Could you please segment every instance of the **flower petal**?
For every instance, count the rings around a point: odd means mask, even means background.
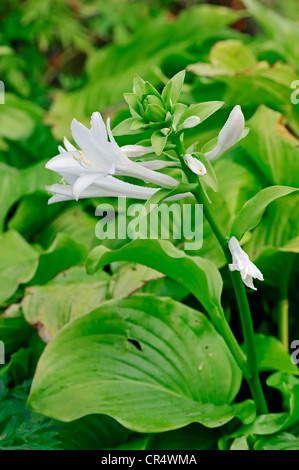
[[[76,147],[70,143],[68,139],[65,136],[64,138],[64,145],[67,151],[74,152],[72,151],[77,151]]]
[[[216,159],[237,142],[240,140],[244,127],[245,122],[244,120],[244,116],[242,112],[241,107],[238,105],[233,108],[225,124],[221,130],[218,136],[218,141],[216,147],[212,150],[204,154],[210,161],[214,161]]]
[[[119,148],[121,149],[121,150],[128,158],[132,158],[141,156],[145,155],[149,153],[153,153],[154,151],[153,146],[145,147],[141,145],[126,145]]]
[[[99,178],[100,174],[94,173],[89,173],[91,174],[86,174],[81,176],[77,179],[73,185],[72,191],[74,197],[77,202],[81,194]]]
[[[192,155],[190,154],[186,154],[184,157],[185,161],[187,165],[193,173],[198,174],[196,175],[202,176],[206,174],[206,169],[204,165],[199,159],[192,157]]]

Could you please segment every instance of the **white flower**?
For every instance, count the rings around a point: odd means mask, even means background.
[[[80,150],[75,148],[65,137],[64,142],[65,148],[59,147],[60,154],[52,159],[46,164],[47,168],[60,174],[68,184],[72,186],[72,196],[77,200],[81,197],[88,197],[86,191],[90,188],[95,191],[95,188],[99,188],[103,191],[108,189],[117,195],[122,182],[110,175],[117,175],[133,177],[167,188],[175,187],[178,183],[175,179],[167,175],[154,171],[154,169],[161,168],[168,166],[169,162],[163,162],[158,165],[153,162],[136,163],[127,157],[140,156],[152,152],[152,147],[132,146],[127,146],[120,148],[115,141],[111,131],[109,118],[107,122],[107,130],[100,113],[96,112],[91,115],[91,129],[87,128],[75,119],[72,122],[71,127],[72,135]],[[127,195],[131,198],[140,187],[140,198],[145,198],[145,194],[153,194],[156,190],[135,185],[129,185],[131,190]],[[61,196],[65,195],[66,188],[61,188]],[[52,187],[56,194],[60,194],[57,189]],[[109,136],[110,140],[108,140],[107,131]],[[69,187],[67,191],[69,197]]]
[[[198,159],[194,157],[193,158],[191,154],[186,154],[184,157],[184,159],[186,163],[192,172],[198,175],[202,176],[206,174],[206,169],[203,163]]]
[[[181,130],[191,128],[197,126],[200,122],[200,118],[197,116],[190,116],[179,126],[178,130]]]
[[[232,264],[229,264],[229,269],[232,271],[238,270],[241,274],[242,279],[245,285],[250,288],[256,290],[253,283],[253,278],[263,281],[264,279],[262,274],[258,268],[251,262],[248,256],[241,247],[237,239],[233,236],[229,241],[228,245],[232,256]]]
[[[106,177],[100,177],[92,184],[80,193],[80,198],[114,197],[127,197],[141,199],[148,199],[161,188],[149,188],[124,182],[115,178],[109,174]],[[54,195],[49,199],[48,204],[75,199],[73,188],[71,184],[54,184],[46,187],[46,189]]]
[[[238,105],[233,108],[225,124],[219,133],[218,137],[218,141],[216,147],[212,150],[204,154],[211,161],[215,160],[236,143],[241,139],[244,128],[245,120],[240,106]]]

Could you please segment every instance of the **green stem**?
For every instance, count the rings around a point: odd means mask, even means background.
[[[265,399],[258,372],[256,351],[254,341],[254,332],[251,314],[245,288],[239,272],[234,271],[231,272],[231,276],[240,314],[244,339],[246,350],[248,371],[250,375],[248,381],[249,386],[257,407],[258,412],[262,414],[267,414],[268,412],[267,404]]]
[[[254,342],[254,330],[249,306],[245,288],[239,272],[230,272],[240,314],[246,351],[247,359],[245,369],[243,363],[241,368],[248,383],[259,413],[264,414],[268,413],[267,403],[265,399],[258,372],[256,352]],[[231,257],[227,241],[225,237],[213,216],[211,209],[211,205],[199,183],[196,191],[193,192],[196,199],[200,204],[203,204],[203,211],[224,253],[227,263],[230,263]],[[184,146],[179,138],[175,140],[177,146],[183,169],[190,183],[198,181],[197,177],[186,165],[183,159],[185,153]],[[233,335],[228,324],[222,333],[227,341],[229,348],[235,347],[231,339],[230,334]],[[235,348],[230,352],[234,353],[234,357],[239,356]],[[227,326],[230,332],[228,334]]]
[[[285,298],[280,300],[278,305],[279,321],[279,336],[280,340],[283,345],[285,351],[288,352],[289,350],[289,302],[287,298]]]
[[[285,266],[284,275],[281,281],[280,288],[280,297],[278,305],[278,314],[279,336],[280,340],[284,347],[285,351],[289,352],[289,306],[288,295],[290,275],[294,261],[294,257],[290,257],[287,264]]]

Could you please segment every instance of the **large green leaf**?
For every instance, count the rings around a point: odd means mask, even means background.
[[[125,299],[108,302],[89,314],[75,320],[62,330],[47,347],[40,361],[33,383],[28,403],[32,409],[64,421],[69,421],[91,413],[103,413],[111,416],[128,428],[142,432],[159,432],[178,428],[193,422],[199,422],[208,427],[216,427],[237,416],[244,422],[251,422],[254,416],[254,407],[251,401],[230,405],[239,389],[241,378],[241,373],[224,342],[204,315],[170,299],[161,299],[151,296],[139,295]]]
[[[104,266],[114,261],[131,261],[140,263],[159,271],[185,286],[193,293],[202,304],[208,313],[212,315],[222,310],[220,300],[222,288],[222,280],[219,272],[214,264],[210,261],[204,258],[188,256],[182,251],[174,247],[169,241],[152,239],[146,240],[138,239],[133,241],[118,250],[111,251],[101,246],[95,248],[90,254],[87,260],[87,269],[91,273]]]
[[[24,100],[13,94],[6,92],[5,95],[5,106],[0,106],[0,137],[4,137],[13,140],[20,140],[28,137],[33,131],[38,121],[41,121],[43,114],[43,110],[36,104],[28,100]]]
[[[101,282],[80,283],[39,286],[30,287],[26,289],[24,298],[22,301],[22,309],[27,322],[36,327],[40,336],[45,342],[49,342],[60,329],[67,323],[75,318],[88,313],[100,305],[105,298],[107,287],[107,283],[103,281]]]
[[[250,138],[244,139],[240,144],[250,155],[251,158],[264,174],[267,178],[270,184],[286,185],[295,187],[299,187],[299,142],[297,138],[289,132],[282,122],[282,115],[262,105],[248,122],[250,129]]]
[[[210,64],[200,62],[189,66],[188,70],[198,75],[213,77],[219,75],[235,75],[255,66],[257,62],[256,58],[250,48],[240,41],[231,39],[232,40],[219,41],[211,48],[209,56],[210,60]]]
[[[230,236],[234,236],[241,240],[244,233],[253,229],[260,221],[267,206],[276,199],[287,195],[295,191],[299,191],[299,189],[285,186],[274,186],[263,189],[247,202],[245,204],[233,220],[230,232]]]
[[[72,237],[64,233],[58,233],[54,240],[48,248],[40,253],[38,267],[34,276],[30,281],[31,284],[44,284],[62,271],[76,265],[81,264],[85,261],[86,255],[86,249]]]
[[[21,170],[0,163],[0,196],[1,200],[0,217],[0,230],[1,230],[9,210],[20,198],[26,195],[34,193],[38,191],[45,191],[45,185],[57,182],[59,178],[56,174],[45,169],[45,162],[43,161]]]
[[[73,319],[88,313],[98,307],[107,299],[128,296],[141,288],[152,279],[158,279],[164,277],[160,273],[144,266],[130,263],[120,265],[113,275],[109,276],[106,272],[99,271],[93,275],[82,276],[81,267],[72,268],[69,272],[65,271],[53,279],[51,283],[43,286],[27,287],[21,305],[25,318],[32,326],[36,327],[40,336],[45,342],[49,342],[62,327]],[[49,256],[45,256],[41,272],[45,272],[45,264],[49,262]],[[58,252],[58,258],[63,256],[63,252]],[[35,276],[32,283],[40,278]],[[72,253],[72,245],[68,245]]]
[[[0,294],[0,304],[13,295],[19,285],[27,282],[33,277],[38,265],[39,253],[26,242],[18,232],[12,231],[8,231],[0,236],[0,283],[1,287]]]

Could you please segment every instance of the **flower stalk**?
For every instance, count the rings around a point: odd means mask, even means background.
[[[257,410],[260,414],[264,414],[268,413],[267,403],[265,399],[258,372],[256,352],[254,342],[254,330],[248,301],[245,288],[239,271],[230,271],[230,273],[236,297],[241,319],[244,340],[246,352],[246,362],[241,364],[241,368],[250,388],[254,400],[256,404]],[[221,247],[227,262],[229,264],[231,260],[231,255],[228,246],[228,242],[221,229],[218,225],[211,210],[211,204],[204,192],[200,184],[198,184],[197,189],[192,193],[199,203],[203,205],[204,214],[208,221]],[[185,150],[181,138],[178,137],[173,139],[177,149],[177,153],[181,161],[183,169],[190,183],[198,182],[198,176],[193,173],[186,164],[184,160]],[[222,333],[236,360],[240,367],[240,358],[231,337],[233,334],[228,324],[218,332]],[[227,327],[230,331],[229,333]]]

